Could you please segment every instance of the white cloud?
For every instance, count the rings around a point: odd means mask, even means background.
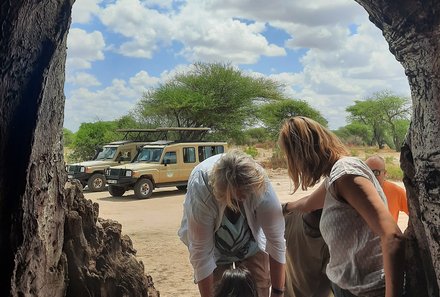
[[[212,0],[207,10],[214,10],[224,15],[231,15],[240,16],[244,18],[253,19],[269,22],[281,22],[301,24],[311,27],[318,26],[329,26],[342,22],[351,22],[363,11],[359,4],[353,5],[353,1],[349,0],[336,0],[332,1],[324,0],[298,0],[294,1],[276,0],[269,1],[265,0],[243,0],[239,1],[233,0]],[[199,2],[196,0],[193,2]]]
[[[114,79],[110,86],[105,87],[96,91],[92,91],[84,87],[78,88],[66,95],[65,117],[64,126],[72,131],[76,131],[82,122],[108,121],[117,119],[127,114],[134,108],[137,101],[141,98],[143,94],[148,88],[154,87],[159,83],[160,78],[151,76],[145,71],[141,71],[126,81],[119,79]]]
[[[89,33],[81,29],[75,28],[71,28],[68,35],[67,44],[67,62],[66,62],[68,70],[81,69],[86,69],[91,68],[91,64],[95,61],[104,59],[104,55],[103,51],[105,46],[104,38],[101,32],[97,31]]]
[[[286,41],[285,45],[289,48],[295,49],[304,48],[317,48],[323,50],[335,50],[339,48],[341,43],[350,35],[349,29],[340,25],[336,25],[331,27],[324,27],[322,26],[309,28],[303,25],[293,25],[286,28],[288,32],[290,32],[293,37]]]
[[[68,74],[66,77],[66,82],[80,87],[89,87],[100,86],[101,84],[96,77],[88,73],[84,72],[78,72],[71,75]]]
[[[109,5],[102,10],[100,17],[103,24],[116,33],[120,34],[129,40],[125,42],[116,50],[121,54],[126,56],[144,58],[152,58],[154,51],[158,49],[157,44],[161,42],[167,44],[170,40],[170,33],[171,21],[167,15],[163,14],[156,10],[150,9],[138,0],[120,0]]]
[[[145,3],[149,6],[158,6],[156,7],[171,9],[173,4],[173,0],[144,0]]]
[[[160,78],[151,76],[145,71],[141,71],[129,79],[129,83],[138,93],[142,93],[146,91],[149,88],[156,87],[160,81]]]
[[[115,2],[102,9],[100,16],[102,22],[113,31],[129,39],[117,47],[117,51],[126,56],[152,59],[154,54],[158,50],[158,46],[168,45],[173,41],[183,44],[183,48],[180,54],[190,61],[214,61],[225,60],[240,64],[256,63],[261,55],[270,56],[282,56],[286,54],[284,48],[269,43],[262,33],[265,29],[265,24],[260,22],[247,23],[239,21],[232,16],[218,16],[215,11],[207,9],[205,2],[191,1],[183,4],[179,11],[161,12],[146,6],[152,2],[141,2],[137,0],[126,0]]]
[[[211,62],[230,62],[234,65],[258,65],[264,57],[280,57],[288,55],[288,59],[299,59],[302,69],[296,73],[287,71],[275,74],[263,74],[286,84],[285,92],[292,98],[305,100],[322,112],[329,121],[331,129],[345,125],[345,108],[356,100],[364,98],[377,91],[388,89],[401,95],[409,95],[409,87],[401,65],[394,59],[380,31],[371,23],[362,7],[351,0],[300,0],[294,1],[272,0],[190,0],[186,1],[134,0],[92,1],[88,8],[85,0],[78,0],[73,19],[83,22],[89,21],[93,15],[97,15],[106,29],[89,33],[81,29],[71,29],[68,41],[68,70],[92,68],[94,61],[104,60],[104,49],[111,49],[124,56],[147,59],[155,59],[160,51],[172,51],[178,48],[174,54],[179,63],[198,61]],[[94,92],[86,89],[78,89],[71,92],[66,103],[66,123],[72,121],[73,125],[98,119],[113,119],[126,113],[147,89],[165,81],[177,73],[186,71],[192,66],[184,64],[176,65],[166,60],[165,67],[156,67],[161,77],[151,76],[148,68],[125,80],[114,80],[111,85]],[[67,75],[68,82],[84,86],[95,86],[96,81],[89,79],[89,85],[84,74]],[[288,36],[276,42],[271,39],[269,26],[284,32]],[[112,39],[105,41],[103,35],[110,32]],[[269,65],[264,69],[277,69],[275,65]],[[83,118],[74,119],[79,113]],[[297,56],[305,51],[301,58]]]
[[[76,0],[74,4],[73,3],[72,14],[72,23],[89,23],[91,20],[93,16],[98,14],[100,9],[99,5],[101,2],[101,0]]]

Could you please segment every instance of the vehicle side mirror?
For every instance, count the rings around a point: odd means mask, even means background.
[[[165,159],[164,158],[163,163],[166,167],[167,164],[170,164],[170,159]]]

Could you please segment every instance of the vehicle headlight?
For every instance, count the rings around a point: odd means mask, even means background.
[[[125,176],[126,174],[127,177],[131,177],[132,175],[132,171],[130,170],[126,170]]]
[[[108,167],[105,171],[105,175],[110,175],[110,170]]]
[[[86,170],[87,169],[83,166],[81,166],[80,171],[81,172],[85,172]]]

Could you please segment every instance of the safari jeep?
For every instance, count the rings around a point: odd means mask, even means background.
[[[130,163],[125,164],[108,168],[105,172],[105,176],[107,180],[109,193],[113,196],[121,196],[128,190],[133,189],[135,197],[140,199],[149,198],[152,194],[155,188],[176,186],[179,190],[185,190],[189,176],[193,168],[202,161],[211,156],[225,152],[227,144],[224,142],[184,142],[162,141],[150,142],[142,148],[135,159]]]
[[[105,189],[106,183],[104,172],[108,167],[118,165],[118,164],[131,162],[136,155],[138,151],[146,142],[138,142],[127,140],[110,143],[104,146],[102,150],[97,155],[94,160],[71,164],[67,164],[66,168],[69,179],[78,179],[84,187],[87,185],[90,191],[102,191]]]

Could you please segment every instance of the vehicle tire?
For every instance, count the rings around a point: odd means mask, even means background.
[[[182,185],[180,186],[176,186],[177,189],[181,191],[186,191],[187,189],[187,185]]]
[[[145,199],[151,197],[151,196],[153,192],[153,184],[151,180],[146,178],[142,178],[138,180],[135,185],[134,188],[135,197],[139,199]]]
[[[125,189],[122,187],[111,185],[108,188],[109,193],[113,196],[116,197],[122,197],[125,192]]]
[[[90,178],[87,183],[89,191],[95,192],[102,191],[105,189],[106,184],[106,180],[103,174],[98,173],[94,173]]]

